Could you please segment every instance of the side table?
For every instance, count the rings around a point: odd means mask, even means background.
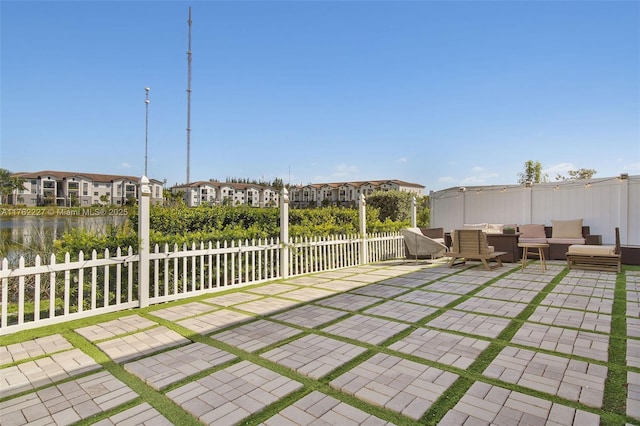
[[[540,260],[542,271],[546,271],[546,263],[543,249],[549,247],[549,244],[545,243],[518,243],[518,247],[523,248],[522,263],[522,271],[526,268],[527,259],[530,249],[537,249],[538,253],[537,254]]]

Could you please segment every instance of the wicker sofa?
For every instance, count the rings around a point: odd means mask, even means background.
[[[552,219],[552,226],[542,225],[522,225],[518,228],[520,233],[519,242],[542,243],[550,244],[548,248],[544,249],[544,254],[547,259],[554,260],[566,260],[566,254],[570,245],[600,245],[602,241],[601,235],[591,235],[589,226],[583,226],[582,219],[560,221]]]

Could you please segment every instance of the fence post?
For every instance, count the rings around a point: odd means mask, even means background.
[[[411,212],[411,227],[415,228],[416,226],[417,228],[417,207],[416,196],[412,197]]]
[[[283,187],[281,192],[280,203],[280,239],[281,243],[280,262],[281,276],[286,279],[289,275],[289,241],[288,218],[289,197],[287,189]]]
[[[145,307],[149,305],[149,285],[150,265],[149,261],[150,239],[149,223],[151,190],[149,184],[149,179],[143,175],[140,180],[138,230],[139,256],[138,273],[138,294],[140,307]]]
[[[368,248],[366,228],[366,204],[365,195],[361,193],[359,197],[359,219],[361,244],[360,251],[360,264],[363,265],[368,263]]]

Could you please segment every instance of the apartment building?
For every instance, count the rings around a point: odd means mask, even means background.
[[[277,207],[279,200],[279,193],[273,188],[255,184],[235,183],[208,181],[197,181],[172,187],[171,192],[175,194],[181,194],[186,205],[192,207],[203,205],[246,205],[254,207]]]
[[[116,205],[123,205],[133,203],[138,199],[140,177],[57,171],[40,171],[36,172],[15,173],[12,175],[23,179],[25,190],[16,191],[9,197],[8,204],[33,206],[50,205],[71,207],[69,206]],[[160,205],[163,201],[163,182],[155,179],[150,179],[151,195],[151,202]]]
[[[373,180],[371,181],[339,182],[302,185],[294,186],[289,188],[289,194],[290,202],[293,207],[314,207],[326,205],[334,205],[348,207],[356,206],[359,200],[360,194],[368,195],[376,191],[387,191],[394,190],[411,193],[417,196],[423,196],[425,188],[423,185],[397,180]]]

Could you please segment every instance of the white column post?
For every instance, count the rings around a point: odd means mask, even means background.
[[[415,228],[416,226],[417,228],[417,207],[416,196],[412,197],[411,210],[411,227]]]
[[[360,239],[361,243],[360,252],[360,264],[363,265],[368,263],[368,248],[366,228],[366,204],[365,195],[361,193],[359,197],[359,217]]]
[[[146,176],[142,176],[140,182],[139,200],[138,235],[138,241],[139,245],[138,250],[139,257],[138,272],[138,287],[139,307],[145,307],[149,305],[149,274],[150,265],[149,261],[150,243],[149,217],[150,213],[150,205],[151,189],[149,185],[149,180]]]
[[[288,278],[289,274],[289,241],[288,218],[289,197],[287,189],[283,187],[280,199],[280,239],[281,243],[280,260],[281,278]]]

